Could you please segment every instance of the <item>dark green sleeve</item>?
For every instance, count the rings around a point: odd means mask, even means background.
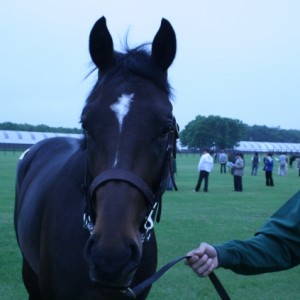
[[[278,271],[288,269],[300,264],[300,190],[289,200],[272,216],[268,220],[262,228],[258,230],[254,237],[243,241],[235,240],[222,244],[214,245],[218,253],[219,265],[221,267],[230,269],[237,273],[247,275]]]

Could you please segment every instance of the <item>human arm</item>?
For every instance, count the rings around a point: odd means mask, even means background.
[[[230,269],[235,272],[240,274],[247,275],[261,274],[263,273],[279,271],[289,269],[299,264],[299,257],[295,256],[289,247],[278,240],[264,234],[259,234],[254,237],[243,241],[235,240],[219,245],[214,245],[218,256],[219,266],[226,269]]]
[[[300,192],[298,192],[277,211],[274,215],[270,217],[262,228],[258,231],[254,237],[243,241],[237,240],[230,241],[222,244],[211,246],[209,245],[205,247],[206,251],[200,250],[201,246],[198,249],[190,252],[193,256],[187,263],[196,271],[199,276],[206,276],[217,267],[221,267],[232,270],[237,273],[247,275],[278,271],[288,269],[300,264]],[[199,256],[198,261],[194,256]]]
[[[203,155],[202,155],[199,160],[197,168],[198,172],[200,172],[204,161],[204,159]]]
[[[235,161],[234,165],[235,169],[240,169],[240,170],[244,168],[244,160],[240,158],[239,158]]]
[[[258,231],[255,236],[245,241],[241,241],[230,244],[235,246],[236,250],[230,249],[230,245],[226,245],[227,252],[220,244],[220,247],[216,245],[216,249],[219,255],[220,266],[225,267],[229,267],[236,272],[244,274],[256,274],[284,270],[288,269],[300,264],[300,190],[295,195],[276,211]],[[228,257],[225,256],[230,253],[235,255],[235,259],[229,256],[229,260],[233,262],[228,264]]]

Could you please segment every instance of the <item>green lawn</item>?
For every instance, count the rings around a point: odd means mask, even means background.
[[[163,208],[161,222],[155,225],[159,250],[159,266],[163,265],[174,258],[183,255],[188,251],[198,246],[201,241],[216,243],[232,239],[243,239],[251,236],[278,207],[292,196],[299,188],[300,179],[296,169],[290,169],[287,177],[278,177],[274,171],[275,188],[266,187],[264,181],[264,174],[261,169],[256,177],[250,175],[250,157],[246,157],[246,170],[243,179],[244,190],[241,194],[233,192],[233,177],[229,174],[220,174],[218,163],[209,177],[209,193],[194,193],[193,190],[198,176],[196,168],[199,159],[199,155],[178,155],[177,162],[178,173],[176,177],[179,191],[166,192],[163,201]],[[19,251],[15,239],[13,227],[14,183],[16,165],[18,154],[0,152],[0,300],[19,300],[27,298],[21,279],[21,264]],[[300,292],[299,280],[300,276],[300,267],[291,270],[254,276],[241,276],[227,270],[218,269],[216,273],[232,299],[298,299]],[[197,277],[184,263],[179,263],[154,284],[148,299],[152,300],[165,299],[179,300],[219,299],[209,280]]]
[[[15,175],[16,163],[20,154],[21,153],[5,152],[0,152],[0,299],[7,300],[20,299],[27,299],[27,296],[21,280],[21,258],[15,237],[13,226],[14,191],[15,181]]]

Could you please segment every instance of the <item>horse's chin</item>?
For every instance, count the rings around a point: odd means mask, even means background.
[[[98,276],[94,270],[90,270],[89,276],[92,283],[96,286],[103,289],[113,290],[120,291],[127,290],[131,284],[135,273],[135,270],[124,278],[124,277],[115,278],[112,280],[105,279]]]

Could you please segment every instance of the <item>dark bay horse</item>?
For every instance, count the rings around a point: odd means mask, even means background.
[[[167,77],[167,70],[172,63],[176,52],[176,35],[170,23],[163,18],[152,43],[151,53],[143,46],[127,50],[123,53],[114,51],[112,38],[107,28],[106,21],[103,16],[95,24],[90,34],[89,46],[91,57],[98,70],[98,79],[87,100],[81,115],[81,123],[85,134],[83,140],[68,138],[56,138],[45,140],[33,146],[20,160],[17,171],[15,217],[15,227],[17,238],[23,257],[23,279],[30,299],[73,299],[129,299],[123,292],[155,273],[157,261],[157,247],[154,232],[150,235],[154,219],[160,217],[161,199],[170,163],[174,158],[174,146],[176,139],[176,123],[172,113],[172,106],[170,100],[170,87]],[[138,295],[137,299],[145,299],[149,292],[149,288]]]

